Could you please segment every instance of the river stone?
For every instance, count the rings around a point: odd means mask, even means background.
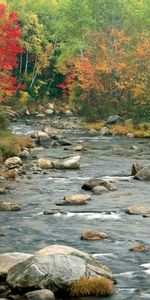
[[[37,166],[42,169],[48,169],[52,168],[52,161],[46,158],[39,158],[37,162]]]
[[[148,252],[149,250],[148,246],[144,245],[138,245],[136,246],[135,246],[129,249],[130,251],[139,252]]]
[[[19,156],[21,157],[19,158],[25,159],[29,159],[30,158],[30,154],[28,150],[24,149],[25,150],[22,150]]]
[[[93,128],[89,130],[89,134],[93,136],[97,135],[98,133],[96,129]]]
[[[81,236],[81,239],[84,240],[102,240],[108,238],[108,234],[104,232],[100,231],[86,230],[88,231],[83,232]]]
[[[0,202],[0,211],[20,211],[21,210],[21,206],[18,204],[14,202]]]
[[[54,300],[55,298],[55,297],[52,291],[47,289],[43,289],[41,290],[37,290],[26,293],[23,298],[25,299],[23,300]]]
[[[18,166],[22,165],[22,161],[20,157],[12,157],[8,158],[7,160],[5,160],[4,164],[6,165],[4,166],[10,167],[16,165],[14,166],[18,165]]]
[[[141,214],[150,214],[150,208],[147,208],[143,206],[137,205],[133,205],[135,206],[131,206],[126,209],[125,212],[129,214],[136,214],[134,215]]]
[[[26,260],[27,259],[32,256],[31,254],[16,252],[12,252],[14,253],[6,253],[0,254],[0,276],[6,276],[8,272],[9,269],[15,265],[21,262]]]
[[[134,177],[136,179],[138,179],[142,181],[150,181],[150,166],[142,168],[139,172],[138,171]]]
[[[72,204],[81,204],[90,200],[91,200],[91,196],[86,194],[87,195],[83,194],[75,194],[73,195],[67,195],[63,198],[64,202],[66,202]]]
[[[42,131],[40,132],[38,132],[37,140],[38,138],[37,143],[38,144],[44,147],[48,147],[50,144],[50,136],[46,133]]]
[[[96,179],[92,179],[88,181],[87,181],[83,184],[82,189],[89,190],[93,190],[93,188],[95,188],[97,186],[103,186],[110,191],[116,190],[117,189],[116,182],[115,180],[109,179],[111,180],[107,179],[97,178]]]
[[[108,127],[102,127],[99,132],[100,135],[102,136],[106,135],[110,135],[111,133]]]
[[[35,256],[31,257],[24,262],[18,264],[11,268],[8,272],[7,279],[7,283],[13,288],[26,289],[30,288],[35,289],[49,289],[55,292],[67,291],[69,284],[73,281],[78,280],[82,277],[91,277],[95,276],[99,277],[104,276],[114,280],[114,276],[107,267],[101,265],[93,260],[89,262],[79,257],[73,255],[57,253],[49,256]]]
[[[77,156],[73,156],[69,158],[65,159],[58,160],[56,161],[52,161],[52,164],[53,168],[60,169],[79,169],[80,167],[80,162],[79,162],[81,157],[79,155]]]
[[[92,190],[92,192],[96,195],[101,195],[101,194],[109,192],[109,190],[103,186],[95,186]]]
[[[136,163],[133,163],[132,167],[131,176],[135,176],[142,168],[143,170],[143,165],[142,167],[139,163],[135,162]]]
[[[61,131],[57,129],[47,125],[48,126],[44,126],[43,131],[53,138],[59,137],[58,136],[60,132]]]

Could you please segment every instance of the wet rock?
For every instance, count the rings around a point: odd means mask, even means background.
[[[0,275],[1,277],[5,277],[7,274],[10,268],[19,263],[24,261],[33,255],[30,254],[17,252],[12,252],[14,253],[6,253],[0,254]]]
[[[103,186],[95,186],[92,190],[92,192],[96,195],[101,195],[101,194],[109,192],[109,190]]]
[[[123,123],[123,121],[122,117],[121,117],[118,115],[111,115],[113,116],[109,116],[106,122],[106,125],[114,125]]]
[[[40,152],[46,149],[43,148],[45,147],[35,147],[30,149],[30,153],[32,157],[35,156]]]
[[[102,136],[106,135],[110,135],[111,133],[108,127],[102,127],[100,130],[99,134]]]
[[[55,160],[57,161],[52,161],[52,164],[53,168],[60,169],[79,169],[80,167],[80,158],[82,157],[78,156],[72,156],[70,157],[65,159]]]
[[[79,194],[76,194],[72,195],[66,195],[63,200],[62,205],[80,205],[88,203],[86,202],[92,199],[91,198],[90,195]],[[59,205],[58,203],[57,205]]]
[[[68,141],[60,139],[59,138],[58,143],[59,145],[64,146],[68,146],[72,145],[72,143]]]
[[[38,144],[44,147],[48,147],[50,144],[50,137],[47,133],[40,131],[42,132],[38,132],[37,140],[37,144]]]
[[[145,167],[140,170],[141,171],[138,171],[134,177],[136,179],[138,179],[142,181],[150,181],[150,165],[147,167]]]
[[[54,215],[60,212],[57,210],[47,210],[49,211],[44,211],[43,214],[46,215]]]
[[[84,240],[102,240],[108,238],[108,234],[104,232],[98,231],[88,230],[84,232],[83,232],[81,236],[81,239]]]
[[[82,277],[88,277],[89,278],[93,276],[99,277],[103,276],[110,279],[114,280],[114,276],[107,267],[102,265],[98,263],[93,259],[89,260],[74,255],[68,254],[57,253],[47,256],[34,256],[28,259],[24,262],[18,264],[13,267],[8,271],[7,280],[8,284],[13,288],[18,288],[23,290],[28,288],[33,289],[49,289],[54,292],[68,291],[68,286],[73,280],[78,280]]]
[[[8,158],[6,161],[5,159],[4,165],[9,168],[13,168],[14,167],[15,168],[17,166],[21,166],[22,165],[22,161],[20,157],[12,157]]]
[[[131,206],[126,209],[125,210],[126,213],[135,215],[140,214],[150,214],[150,208],[148,208],[143,206],[137,205],[133,205],[135,206]]]
[[[44,126],[43,131],[49,135],[49,136],[53,138],[57,138],[60,132],[58,129],[52,127],[47,125],[48,126]]]
[[[144,245],[138,245],[136,246],[135,246],[129,249],[130,251],[139,252],[148,252],[149,250],[148,246]]]
[[[42,169],[48,169],[52,168],[52,161],[46,158],[39,158],[37,162],[37,166]]]
[[[20,211],[21,210],[21,206],[19,204],[12,202],[0,202],[0,211]]]
[[[43,289],[41,290],[37,290],[30,292],[26,293],[23,298],[25,299],[23,300],[54,300],[55,298],[55,297],[52,291],[47,289]]]
[[[136,163],[133,163],[132,167],[131,176],[135,176],[142,168],[143,170],[143,165],[142,167],[139,163],[135,162]]]
[[[97,179],[92,179],[88,181],[83,184],[82,189],[89,190],[93,190],[93,188],[95,188],[97,186],[102,186],[109,190],[110,191],[112,191],[117,190],[117,186],[116,183],[117,183],[116,181],[111,179],[112,180],[107,179],[95,178]]]

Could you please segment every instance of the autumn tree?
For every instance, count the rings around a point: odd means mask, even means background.
[[[13,69],[18,67],[18,62],[17,55],[23,51],[21,46],[20,45],[21,33],[20,29],[19,20],[17,13],[13,11],[14,12],[7,13],[7,9],[6,5],[0,5],[0,102],[2,102],[6,101],[8,96],[10,96],[18,89],[23,88],[23,86],[22,85],[18,85],[17,80],[13,75]]]

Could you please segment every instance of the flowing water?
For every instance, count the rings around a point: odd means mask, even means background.
[[[143,244],[150,245],[150,218],[145,218],[141,215],[129,215],[124,212],[124,209],[131,205],[138,204],[145,206],[150,206],[150,187],[148,182],[141,182],[130,177],[132,163],[136,161],[143,165],[147,165],[150,160],[150,141],[147,139],[131,139],[124,137],[92,137],[81,129],[67,129],[62,131],[67,140],[76,145],[78,140],[83,140],[87,150],[81,154],[81,166],[80,170],[52,170],[46,173],[33,174],[30,179],[25,176],[16,183],[16,188],[6,195],[0,195],[0,200],[12,200],[22,205],[22,210],[18,212],[1,212],[0,224],[0,253],[17,251],[32,253],[48,245],[55,244],[61,244],[78,248],[92,254],[94,258],[110,267],[113,273],[116,274],[117,279],[116,294],[108,298],[112,300],[135,299],[150,299],[150,252],[144,252],[142,253],[129,251],[130,248],[138,244]],[[66,194],[88,193],[80,188],[86,180],[102,176],[109,176],[117,178],[118,182],[118,190],[101,195],[91,195],[92,199],[87,205],[79,206],[56,206],[56,202],[63,199]],[[88,229],[105,231],[109,234],[109,238],[102,241],[86,241],[80,239],[81,234]],[[71,153],[71,151],[65,151],[62,146],[46,149],[42,152],[38,153],[38,157],[45,156],[49,158],[56,158]],[[31,126],[27,126],[23,123],[12,124],[13,130],[25,134],[27,134],[36,129]],[[44,215],[43,211],[52,209],[56,209],[60,210],[54,215]]]

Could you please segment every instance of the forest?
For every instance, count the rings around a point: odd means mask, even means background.
[[[116,114],[136,120],[142,120],[149,121],[150,111],[150,0],[144,0],[55,0],[36,0],[9,0],[5,1],[0,0],[0,103],[13,105],[23,111],[30,107],[31,110],[50,101],[73,110],[90,121],[94,121],[105,118],[111,114]]]

